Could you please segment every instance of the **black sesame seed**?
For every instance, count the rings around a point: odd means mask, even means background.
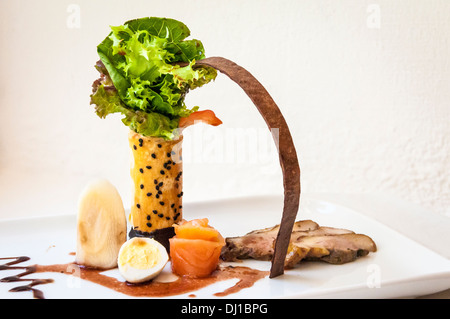
[[[165,173],[163,169],[162,171],[161,169],[160,174],[164,175]]]
[[[178,213],[174,216],[174,220],[176,220],[180,215],[180,213]]]
[[[149,215],[147,215],[147,220],[150,220],[151,218],[151,216]]]
[[[180,210],[182,207],[182,205],[179,205]]]
[[[171,208],[173,208],[175,205],[176,204],[171,204]]]
[[[152,227],[152,224],[150,223],[145,224],[149,227]]]
[[[158,198],[160,197],[159,194],[156,194],[155,197]]]
[[[153,167],[150,166],[146,166],[147,169],[151,169]]]
[[[157,145],[159,149],[160,148],[163,146],[160,144]]]
[[[170,220],[170,216],[169,218],[167,215],[166,220]]]
[[[136,207],[139,208],[140,208],[140,204],[136,204]]]
[[[144,172],[142,168],[139,169],[139,170],[142,174]]]
[[[143,144],[141,143],[143,143],[143,139],[141,137],[139,140],[139,143]]]
[[[175,214],[177,211],[176,207],[174,210]]]
[[[157,190],[159,190],[159,186],[157,184],[155,188]]]
[[[133,145],[134,150],[138,150],[137,149],[136,145]]]
[[[161,204],[159,205],[162,205],[163,207],[164,203],[163,201],[158,202]]]
[[[153,194],[150,192],[146,194],[148,195],[147,196],[149,197]]]
[[[158,210],[156,210],[151,211],[155,214],[159,213],[156,211]]]
[[[158,217],[162,218],[164,215],[162,214],[158,214]]]
[[[167,170],[170,170],[171,168],[170,164],[169,166],[166,167]]]
[[[162,195],[162,191],[160,190],[158,190],[158,194]]]
[[[163,187],[163,182],[161,182],[157,185],[161,187],[162,185]]]
[[[158,184],[157,180],[155,178],[154,183],[154,184]]]
[[[153,156],[151,157],[155,159],[156,158],[156,154],[154,152],[151,156]]]
[[[141,183],[140,188],[143,189],[144,187],[143,183],[142,185]]]

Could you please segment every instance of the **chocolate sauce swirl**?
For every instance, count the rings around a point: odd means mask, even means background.
[[[15,265],[29,260],[31,258],[24,256],[20,256],[18,257],[8,257],[0,258],[0,260],[8,260],[13,259],[13,261],[0,265],[0,270],[25,270],[25,271],[14,276],[10,276],[0,279],[0,282],[25,282],[30,281],[29,285],[18,286],[9,290],[11,292],[15,292],[32,291],[34,299],[44,299],[44,295],[43,292],[33,287],[37,285],[45,284],[54,282],[54,279],[43,279],[21,278],[25,276],[36,272],[36,265],[24,266],[13,266]]]

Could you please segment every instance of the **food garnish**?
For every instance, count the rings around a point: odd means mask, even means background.
[[[294,143],[287,124],[279,108],[265,88],[262,85],[252,74],[242,67],[231,61],[222,57],[214,57],[210,58],[206,58],[196,62],[196,67],[209,66],[225,74],[242,88],[253,102],[264,119],[273,136],[278,152],[283,175],[284,199],[284,203],[283,212],[278,233],[276,237],[274,251],[270,273],[270,278],[276,277],[284,273],[284,263],[289,245],[289,236],[292,231],[299,207],[300,193],[301,189],[300,184],[300,169]]]
[[[122,245],[127,239],[127,224],[125,212],[122,200],[116,188],[109,181],[102,179],[90,181],[81,194],[78,205],[77,224],[77,232],[76,263],[84,266],[102,269],[108,269],[117,267],[117,256]]]
[[[205,52],[202,42],[196,39],[187,39],[190,35],[190,30],[182,22],[172,19],[152,17],[129,20],[120,26],[112,26],[110,34],[98,45],[97,50],[100,60],[95,66],[100,73],[100,78],[94,82],[91,98],[91,104],[95,104],[95,110],[98,116],[104,118],[111,113],[120,113],[124,116],[122,122],[135,132],[148,137],[159,137],[170,140],[177,137],[180,119],[198,110],[198,106],[188,108],[184,101],[187,93],[215,79],[217,73],[215,69],[207,66],[193,67],[195,61],[205,58]],[[181,67],[179,63],[187,64]]]
[[[201,111],[197,111],[192,113],[187,117],[184,117],[180,119],[179,126],[181,128],[185,128],[198,122],[202,122],[210,125],[215,126],[222,124],[221,120],[215,116],[214,112],[210,110],[205,110]]]
[[[119,252],[118,259],[118,268],[121,275],[130,283],[141,283],[152,279],[159,275],[162,271],[169,259],[169,257],[164,246],[155,240],[148,238],[140,238],[136,237],[129,240],[123,244]]]
[[[178,225],[175,225],[175,237],[169,239],[170,243],[170,254],[173,272],[178,275],[199,278],[208,276],[218,267],[221,250],[225,243],[224,239],[218,231],[209,225],[209,220],[206,218],[189,221],[185,221]]]

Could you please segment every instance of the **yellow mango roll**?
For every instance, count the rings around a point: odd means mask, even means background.
[[[182,220],[182,145],[183,135],[171,140],[155,137],[147,137],[130,130],[129,135],[129,142],[132,152],[132,160],[130,173],[133,181],[133,201],[130,214],[130,220],[132,227],[129,237],[149,237],[159,241],[166,246],[169,237],[172,237],[174,233],[172,225]]]

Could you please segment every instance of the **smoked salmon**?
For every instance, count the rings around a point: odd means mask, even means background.
[[[199,278],[208,276],[217,268],[222,248],[225,244],[225,240],[217,230],[208,225],[208,219],[204,218],[180,223],[180,225],[174,225],[175,229],[175,236],[169,240],[170,244],[170,253],[172,268],[173,272],[178,275]]]
[[[179,125],[180,128],[185,128],[194,124],[197,122],[203,122],[210,125],[215,126],[217,126],[223,123],[220,119],[216,117],[215,113],[211,110],[205,110],[201,111],[197,111],[192,113],[187,117],[184,117],[180,118]]]

